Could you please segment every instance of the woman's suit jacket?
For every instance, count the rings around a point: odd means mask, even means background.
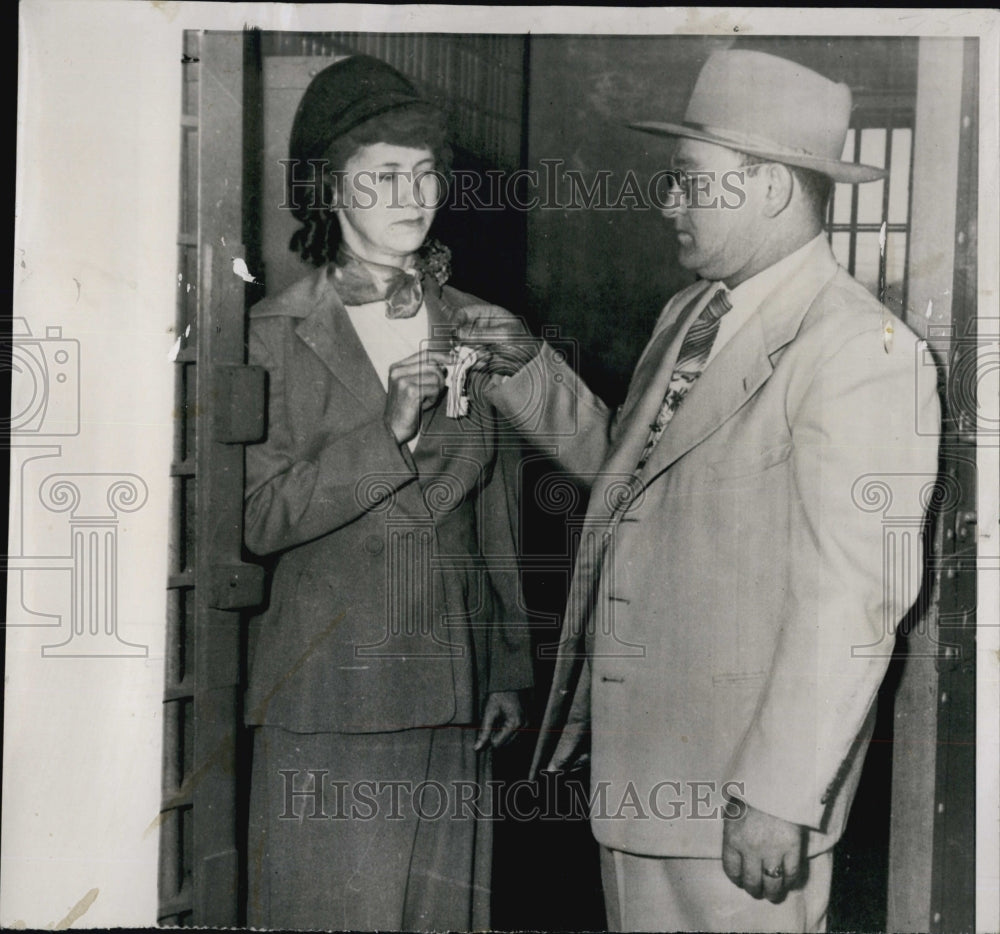
[[[252,622],[246,721],[299,731],[375,732],[477,721],[485,693],[530,687],[532,677],[529,637],[516,568],[516,505],[513,454],[488,411],[475,410],[466,418],[448,419],[442,402],[425,414],[416,450],[398,444],[382,420],[387,395],[354,330],[325,267],[250,310],[249,362],[265,367],[270,377],[267,440],[246,450],[245,541],[253,553],[277,556],[267,609]],[[425,296],[432,325],[447,325],[455,309],[474,300],[452,288]]]
[[[694,297],[708,286],[700,281],[674,298],[662,314],[615,419],[547,348],[526,368],[487,394],[500,409],[530,421],[532,436],[558,446],[563,464],[590,486],[588,528],[578,557],[554,681],[535,765],[548,766],[561,728],[565,728],[555,762],[563,762],[590,717],[592,752],[593,830],[599,842],[624,851],[655,856],[720,857],[725,786],[758,809],[810,828],[810,851],[821,852],[839,838],[862,766],[876,694],[893,648],[892,629],[914,601],[920,581],[920,531],[936,470],[938,408],[934,372],[912,333],[837,265],[825,242],[820,242],[792,277],[769,296],[712,362],[687,396],[640,475],[642,493],[618,522],[610,509],[636,462],[668,384]]]

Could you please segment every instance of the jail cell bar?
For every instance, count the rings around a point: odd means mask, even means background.
[[[251,82],[255,70],[245,68],[247,52],[254,48],[254,33],[185,33],[182,196],[176,362],[176,422],[169,613],[164,716],[164,755],[158,923],[165,926],[236,926],[243,922],[244,902],[241,865],[245,848],[238,765],[243,740],[241,702],[242,610],[262,602],[263,569],[242,562],[243,443],[261,439],[264,428],[264,372],[245,365],[246,283],[233,269],[234,258],[247,260],[243,244],[247,170],[244,161],[245,74]]]

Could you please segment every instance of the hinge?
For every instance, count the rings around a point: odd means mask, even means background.
[[[955,539],[958,547],[975,543],[976,537],[977,515],[976,510],[964,509],[966,510],[959,509],[955,515]]]
[[[214,413],[213,432],[214,440],[221,443],[250,443],[263,440],[265,431],[266,393],[266,370],[258,366],[232,365],[217,365],[213,368],[214,382]]]
[[[260,605],[263,601],[264,583],[264,568],[255,564],[236,563],[227,565],[215,565],[211,567],[207,596],[207,604],[214,609],[231,610]]]

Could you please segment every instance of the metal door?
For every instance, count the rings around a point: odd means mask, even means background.
[[[254,44],[241,33],[189,33],[185,36],[182,195],[179,247],[175,457],[171,470],[174,486],[164,722],[164,753],[159,922],[165,925],[238,925],[242,913],[241,870],[243,826],[237,764],[241,761],[241,609],[261,602],[263,570],[242,560],[243,443],[262,438],[264,426],[264,371],[245,366],[246,253],[243,246],[245,182],[244,151],[244,71],[244,59]]]

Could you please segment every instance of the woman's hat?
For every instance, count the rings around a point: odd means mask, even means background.
[[[414,103],[430,103],[419,95],[409,80],[384,62],[366,55],[355,55],[332,64],[317,74],[305,91],[294,118],[290,141],[290,158],[301,161],[322,158],[333,141],[370,119],[391,110]]]
[[[845,84],[836,83],[795,62],[761,52],[742,50],[730,50],[712,53],[699,74],[682,123],[645,122],[630,124],[630,128],[657,135],[684,137],[709,142],[772,161],[808,169],[827,175],[836,182],[859,183],[886,178],[885,169],[841,160],[852,107],[851,91]]]

